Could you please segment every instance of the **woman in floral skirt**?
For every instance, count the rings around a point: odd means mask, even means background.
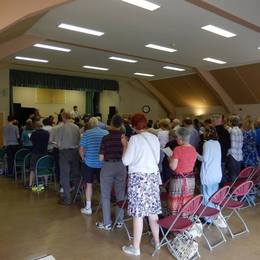
[[[127,138],[122,138],[122,142],[124,149],[122,161],[128,168],[129,175],[128,176],[128,214],[133,217],[133,244],[129,246],[123,246],[122,250],[129,255],[140,255],[140,245],[143,228],[143,218],[148,216],[150,225],[153,235],[153,241],[155,246],[159,246],[159,233],[158,216],[161,212],[160,195],[159,184],[160,186],[160,175],[158,165],[160,157],[160,144],[158,138],[154,135],[146,131],[147,125],[147,120],[143,114],[135,114],[132,118],[132,125],[136,132],[136,135],[132,136],[127,144]]]

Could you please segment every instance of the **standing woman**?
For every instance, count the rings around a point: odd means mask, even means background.
[[[253,166],[257,166],[258,162],[257,148],[256,137],[256,132],[254,128],[254,122],[251,116],[247,116],[244,120],[242,125],[243,139],[243,145],[242,149],[243,155],[243,165],[244,167]]]
[[[194,196],[195,184],[195,178],[193,173],[193,169],[196,161],[197,155],[196,149],[191,145],[189,144],[190,140],[190,130],[184,127],[178,127],[176,131],[177,142],[179,146],[178,146],[173,150],[173,154],[170,160],[170,167],[173,172],[170,180],[169,191],[168,206],[173,214],[177,213],[181,209],[184,204]]]
[[[204,204],[206,205],[209,199],[218,189],[222,178],[221,159],[221,148],[220,144],[218,140],[218,137],[215,126],[209,125],[205,127],[204,136],[203,152],[202,155],[198,155],[198,159],[202,162],[200,174],[200,178],[202,187],[202,191],[204,199]],[[212,204],[211,207],[215,207]]]
[[[160,186],[160,175],[158,166],[160,155],[160,144],[158,138],[154,135],[146,131],[147,125],[147,120],[143,114],[137,113],[132,118],[132,126],[135,130],[137,134],[131,137],[128,144],[126,138],[122,138],[123,150],[123,156],[122,160],[124,165],[128,166],[129,171],[128,182],[128,214],[133,217],[133,245],[127,246],[123,246],[121,250],[130,255],[140,255],[140,245],[143,228],[143,218],[147,216],[149,218],[149,222],[152,232],[155,246],[159,246],[159,233],[158,216],[161,212],[160,195],[159,184]]]

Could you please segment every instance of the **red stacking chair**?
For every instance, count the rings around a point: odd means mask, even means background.
[[[231,210],[231,213],[227,216],[225,216],[226,221],[228,230],[231,235],[232,239],[233,238],[244,233],[249,232],[249,230],[244,220],[239,213],[239,209],[243,208],[245,205],[244,200],[246,196],[247,195],[248,195],[253,186],[253,182],[251,181],[246,181],[233,190],[230,196],[223,201],[219,204],[221,207],[221,212],[225,209]],[[228,222],[230,218],[234,213],[235,213],[242,223],[244,227],[244,229],[243,230],[236,233],[233,233],[233,232],[229,223]]]
[[[228,182],[223,184],[226,186],[230,186],[230,189],[233,190],[241,184],[246,181],[247,181],[251,180],[254,174],[255,170],[256,169],[252,166],[249,166],[241,170],[239,174],[233,182]]]
[[[229,194],[230,187],[229,186],[225,186],[213,194],[209,200],[207,205],[201,205],[197,211],[196,214],[199,218],[209,218],[213,220],[217,218],[220,214],[220,210],[216,208],[211,207],[208,205],[214,203],[212,204],[218,205],[222,203]],[[213,249],[226,241],[225,237],[221,229],[216,225],[216,229],[218,230],[221,235],[221,240],[214,244],[211,243],[208,238],[204,231],[204,229],[202,234],[206,241],[210,250],[214,250]],[[207,224],[206,221],[203,225],[203,229]],[[212,222],[208,224],[210,225],[209,226],[213,224],[213,222]]]
[[[179,233],[183,233],[189,229],[194,223],[190,218],[194,216],[198,209],[201,205],[203,200],[203,196],[201,195],[197,195],[186,203],[181,209],[179,213],[176,215],[171,215],[158,220],[158,223],[163,236],[158,247],[157,246],[154,252],[153,251],[153,256],[155,255],[157,251],[159,251],[162,246],[167,245],[170,247],[173,252],[174,252],[174,250],[171,245],[169,238],[168,240],[168,235],[173,234]],[[176,254],[176,258],[178,259],[178,257]],[[166,232],[163,230],[167,230]]]
[[[255,196],[259,196],[260,194],[260,167],[257,167],[255,171],[255,173],[252,179],[250,180],[252,181],[254,185],[252,189],[249,194],[250,197],[250,195]],[[253,201],[254,205],[259,204],[260,202],[257,202],[257,203]]]

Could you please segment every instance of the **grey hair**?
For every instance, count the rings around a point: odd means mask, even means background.
[[[178,139],[181,140],[186,143],[189,143],[190,139],[191,132],[190,131],[190,130],[184,127],[179,127],[175,130],[177,131],[175,132]]]

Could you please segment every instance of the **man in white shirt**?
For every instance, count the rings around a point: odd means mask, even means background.
[[[79,118],[80,116],[79,115],[78,108],[75,104],[75,106],[73,106],[73,109],[70,113],[72,119]]]

